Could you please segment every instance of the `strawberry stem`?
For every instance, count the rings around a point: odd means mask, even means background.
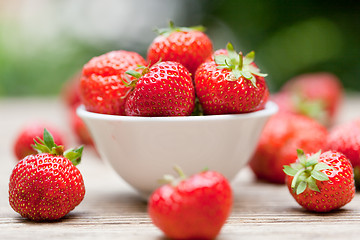
[[[181,166],[180,168],[177,164],[176,166],[175,164],[174,169],[177,173],[181,179],[186,179],[187,177],[181,168]]]
[[[173,175],[167,174],[163,176],[164,177],[160,179],[159,182],[163,184],[171,184],[172,186],[176,186],[182,181],[186,179],[187,177],[184,173],[182,169],[179,166],[175,165],[174,168],[175,172],[180,176],[178,177],[174,177]]]

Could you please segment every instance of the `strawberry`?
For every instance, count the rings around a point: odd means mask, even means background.
[[[166,61],[155,64],[149,68],[144,68],[142,74],[135,71],[128,71],[127,73],[137,78],[137,80],[130,84],[135,85],[127,100],[125,108],[126,115],[135,116],[186,116],[191,115],[195,105],[195,90],[192,80],[188,71],[184,66],[179,63],[170,61]]]
[[[334,150],[343,153],[350,161],[354,169],[355,178],[355,182],[357,189],[360,189],[360,119],[357,119],[338,125],[330,129],[329,135],[327,139],[325,149],[330,150]]]
[[[297,76],[286,83],[282,88],[280,92],[280,96],[275,95],[274,100],[280,106],[280,110],[289,111],[309,116],[309,117],[313,118],[325,126],[331,126],[334,122],[337,113],[343,97],[343,90],[341,82],[335,75],[328,73],[310,73]]]
[[[35,142],[34,148],[38,150],[39,153],[35,155],[29,155],[19,161],[13,170],[10,177],[9,190],[9,202],[12,208],[22,216],[34,221],[55,220],[60,219],[76,207],[83,200],[85,193],[85,189],[83,179],[79,170],[75,167],[80,161],[83,147],[64,152],[64,147],[55,143],[51,134],[44,128],[43,139],[38,138]]]
[[[77,106],[81,103],[80,94],[80,84],[81,72],[77,72],[77,73],[64,83],[61,90],[60,95],[62,100],[66,107],[72,107]]]
[[[203,32],[204,28],[201,26],[187,28],[183,27],[175,27],[172,21],[170,23],[170,27],[158,30],[159,34],[153,41],[148,48],[147,57],[149,63],[153,64],[159,61],[175,61],[180,63],[185,66],[192,75],[194,75],[197,68],[207,58],[212,54],[213,48],[212,43],[208,36]]]
[[[55,140],[59,145],[64,145],[64,137],[57,128],[53,126],[49,126],[49,124],[35,122],[33,123],[29,123],[23,126],[19,133],[18,134],[14,142],[13,146],[15,157],[19,160],[23,158],[28,155],[35,154],[38,152],[32,147],[35,138],[43,136],[43,129],[45,128],[49,129],[52,133]]]
[[[257,179],[273,183],[277,183],[281,184],[285,183],[285,175],[282,170],[283,166],[295,162],[297,158],[296,149],[300,148],[307,152],[312,153],[324,148],[325,142],[328,134],[327,129],[314,120],[305,116],[288,113],[279,113],[273,116],[272,116],[265,126],[261,135],[255,152],[251,158],[249,164]]]
[[[94,146],[92,138],[87,127],[81,118],[76,114],[76,110],[81,103],[80,96],[80,80],[81,74],[78,73],[64,84],[61,94],[62,95],[62,99],[65,104],[66,109],[68,112],[68,118],[71,130],[74,134],[79,142],[87,145]]]
[[[120,115],[124,115],[125,103],[127,95],[130,89],[130,87],[124,85],[124,77],[127,70],[133,69],[140,65],[146,65],[145,61],[138,53],[121,50],[117,51],[113,51],[97,57],[92,58],[83,68],[80,84],[80,96],[86,110],[98,113]]]
[[[265,85],[265,91],[263,96],[258,106],[255,110],[255,111],[259,110],[263,110],[265,108],[266,104],[268,101],[270,96],[270,92],[268,87],[269,86]]]
[[[293,197],[301,206],[310,211],[321,212],[328,212],[342,207],[348,203],[354,198],[355,190],[352,166],[348,159],[341,153],[334,151],[329,151],[322,153],[320,151],[314,154],[305,155],[302,150],[298,150],[298,158],[296,163],[284,166],[284,171],[287,175],[287,185],[290,192]]]
[[[254,63],[254,51],[243,57],[242,53],[237,54],[230,43],[227,46],[227,55],[215,55],[214,60],[210,59],[202,64],[201,64],[196,73],[195,78],[195,85],[197,96],[204,111],[204,114],[234,114],[254,111],[259,109],[267,89],[266,83],[264,78],[266,75],[260,73],[258,68]]]
[[[167,177],[171,183],[162,186],[153,192],[149,199],[148,206],[148,212],[154,224],[164,232],[166,236],[172,239],[214,239],[219,233],[222,227],[230,214],[233,202],[232,191],[229,182],[220,173],[213,171],[204,171],[194,175],[187,179],[180,169],[176,168],[180,175],[180,179],[175,179],[168,176]]]
[[[87,127],[83,120],[77,115],[76,110],[78,106],[74,106],[69,109],[69,119],[71,128],[77,139],[81,144],[89,145],[94,147],[94,142],[90,133],[90,132]]]

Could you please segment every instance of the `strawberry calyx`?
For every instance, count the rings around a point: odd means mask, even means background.
[[[198,31],[203,32],[206,30],[205,27],[201,26],[201,25],[189,27],[181,27],[175,26],[174,22],[172,21],[169,22],[169,27],[167,28],[163,28],[155,29],[155,30],[158,34],[166,37],[170,35],[171,33],[176,32],[185,32]]]
[[[123,82],[125,85],[125,86],[133,88],[137,85],[136,84],[140,77],[144,76],[145,74],[149,73],[150,69],[150,63],[149,66],[144,66],[140,65],[134,70],[129,70],[124,73],[127,74],[135,78],[134,80],[130,80],[125,74],[126,81],[123,80]],[[142,70],[141,73],[138,71],[135,70]]]
[[[57,145],[54,141],[54,139],[50,132],[45,128],[43,134],[43,140],[39,137],[35,138],[34,140],[34,144],[31,146],[39,153],[49,153],[56,156],[63,156],[71,161],[75,166],[79,164],[80,163],[83,149],[83,145],[78,148],[74,149],[70,149],[66,151],[64,151],[64,146],[60,145]]]
[[[251,64],[254,62],[255,52],[253,51],[244,56],[243,56],[242,52],[237,53],[234,49],[231,43],[228,43],[226,48],[228,55],[214,55],[214,59],[218,69],[226,69],[231,70],[232,74],[228,74],[228,81],[237,81],[241,76],[249,80],[250,80],[254,87],[257,87],[256,82],[256,76],[266,77],[267,74],[260,73],[260,69],[255,66]]]
[[[298,113],[303,114],[317,120],[319,122],[325,125],[326,125],[326,121],[329,117],[327,112],[325,110],[325,104],[323,100],[319,99],[309,99],[303,96],[299,93],[296,93],[291,96],[291,100],[295,108]]]
[[[178,177],[176,177],[170,174],[165,174],[159,181],[160,183],[165,184],[169,184],[175,187],[176,186],[182,181],[186,179],[187,179],[187,177],[184,173],[182,169],[178,166],[177,165],[173,167],[175,171],[178,175]]]
[[[129,70],[124,73],[127,74],[135,78],[132,80],[125,75],[124,74],[124,78],[122,78],[123,85],[130,88],[125,95],[121,97],[121,98],[125,99],[135,88],[140,77],[141,77],[150,71],[149,68],[150,65],[148,66],[137,65],[139,66],[134,70]],[[142,71],[141,73],[135,70],[140,70],[138,69],[142,69]]]
[[[323,174],[322,170],[331,169],[333,168],[323,162],[319,162],[319,158],[321,153],[321,150],[318,152],[307,157],[301,148],[297,150],[298,157],[298,161],[292,164],[284,166],[283,171],[288,175],[293,177],[291,184],[291,190],[298,195],[305,191],[308,188],[314,191],[320,192],[320,191],[317,185],[317,181],[327,181],[329,180],[328,176],[324,173]]]

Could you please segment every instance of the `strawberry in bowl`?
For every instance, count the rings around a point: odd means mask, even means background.
[[[235,52],[232,45],[228,43],[226,50],[216,51],[213,57],[201,65],[198,69],[195,76],[195,85],[198,98],[205,114],[235,114],[256,111],[263,102],[268,90],[265,78],[266,74],[262,74],[254,62],[255,53],[251,52],[245,56],[240,53]]]
[[[159,36],[156,37],[150,45],[147,54],[147,59],[150,64],[154,64],[160,61],[175,61],[180,63],[186,67],[193,76],[194,76],[199,65],[212,55],[213,47],[211,40],[204,32],[205,28],[201,26],[189,27],[176,27],[173,22],[170,22],[169,28],[160,29],[158,30]]]

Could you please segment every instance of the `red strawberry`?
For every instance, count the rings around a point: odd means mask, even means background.
[[[76,110],[81,103],[80,96],[80,80],[81,74],[77,74],[64,84],[61,94],[62,94],[62,98],[68,111],[68,116],[71,129],[79,142],[83,144],[94,146],[93,141],[87,128],[85,124],[81,118],[76,114]]]
[[[83,179],[79,170],[74,166],[80,162],[83,148],[81,147],[77,149],[64,152],[63,146],[56,145],[50,133],[45,128],[43,139],[38,138],[35,142],[34,148],[40,152],[35,155],[30,155],[19,161],[15,167],[10,177],[9,190],[9,202],[12,208],[22,216],[34,221],[53,220],[60,219],[77,206],[83,200],[85,193],[85,189]]]
[[[91,135],[87,127],[82,119],[77,115],[76,111],[77,107],[76,106],[69,109],[69,117],[71,128],[75,134],[77,138],[78,141],[82,144],[93,146],[94,146],[94,143]]]
[[[125,109],[126,115],[135,116],[184,116],[191,115],[195,104],[195,90],[189,73],[184,66],[177,62],[165,61],[156,64],[149,68],[144,69],[143,74],[133,71],[129,71],[128,73],[138,78],[136,81],[136,86],[130,94],[126,102],[126,107]]]
[[[220,173],[213,171],[204,171],[191,177],[186,179],[181,171],[177,170],[182,178],[176,180],[172,179],[172,184],[165,185],[157,189],[150,197],[148,205],[148,212],[154,224],[164,232],[166,236],[172,239],[213,239],[217,236],[228,217],[231,211],[233,201],[231,188],[227,180]]]
[[[270,96],[270,92],[267,85],[265,85],[265,91],[263,97],[260,102],[258,106],[255,110],[255,111],[264,109],[266,105],[266,104],[268,101]]]
[[[195,76],[195,84],[197,96],[204,111],[204,114],[233,114],[253,111],[258,110],[267,89],[266,83],[264,77],[266,75],[259,73],[259,70],[253,62],[254,58],[254,51],[243,57],[242,55],[235,52],[231,44],[227,44],[227,55],[214,55],[214,61],[210,60],[202,64],[198,69]]]
[[[284,110],[306,115],[313,118],[326,126],[330,126],[334,121],[343,97],[343,89],[340,80],[335,75],[328,73],[312,73],[310,74],[304,74],[296,77],[287,82],[281,90],[282,95],[279,98],[275,96],[275,102],[283,101],[288,103],[280,103],[280,111],[284,109],[281,106],[285,106]]]
[[[80,94],[80,84],[81,72],[77,72],[74,76],[64,83],[62,88],[61,91],[61,98],[63,102],[64,102],[66,107],[72,107],[77,106],[81,103]]]
[[[183,65],[194,75],[197,68],[207,58],[211,55],[213,50],[212,43],[208,36],[203,32],[204,28],[200,26],[188,28],[182,27],[175,27],[171,21],[170,23],[170,28],[162,29],[159,30],[159,36],[155,38],[149,47],[147,57],[149,63],[154,64],[159,61],[175,61],[180,63]]]
[[[323,153],[319,152],[315,154],[305,156],[304,152],[302,150],[298,150],[298,161],[288,166],[284,166],[284,171],[287,175],[287,185],[290,192],[296,201],[303,207],[308,210],[318,212],[328,212],[340,208],[348,203],[354,198],[355,190],[352,166],[348,159],[341,153],[334,151],[328,151]]]
[[[249,163],[252,170],[258,179],[281,184],[285,183],[285,175],[282,170],[283,166],[295,162],[297,158],[296,149],[300,148],[309,153],[315,152],[324,147],[328,132],[324,127],[314,120],[305,116],[288,113],[279,113],[270,118],[262,133],[257,147]]]
[[[215,61],[215,56],[223,55],[228,56],[228,54],[227,49],[219,49],[217,50],[210,56],[204,61],[208,62],[211,61]]]
[[[124,106],[130,87],[126,86],[123,82],[126,70],[134,69],[139,65],[146,65],[145,60],[137,53],[120,50],[118,51],[113,51],[97,57],[92,58],[84,67],[80,84],[80,91],[82,103],[88,111],[107,114],[124,115]]]
[[[38,152],[34,149],[33,149],[32,145],[37,137],[41,137],[43,134],[44,127],[45,128],[49,129],[52,133],[55,140],[59,145],[64,145],[64,137],[57,128],[44,123],[35,122],[26,125],[21,129],[14,142],[14,153],[18,161],[28,155],[35,154]]]
[[[338,125],[331,129],[329,135],[327,139],[326,149],[330,150],[334,150],[343,153],[350,161],[354,169],[356,187],[360,190],[360,118],[352,121]]]

